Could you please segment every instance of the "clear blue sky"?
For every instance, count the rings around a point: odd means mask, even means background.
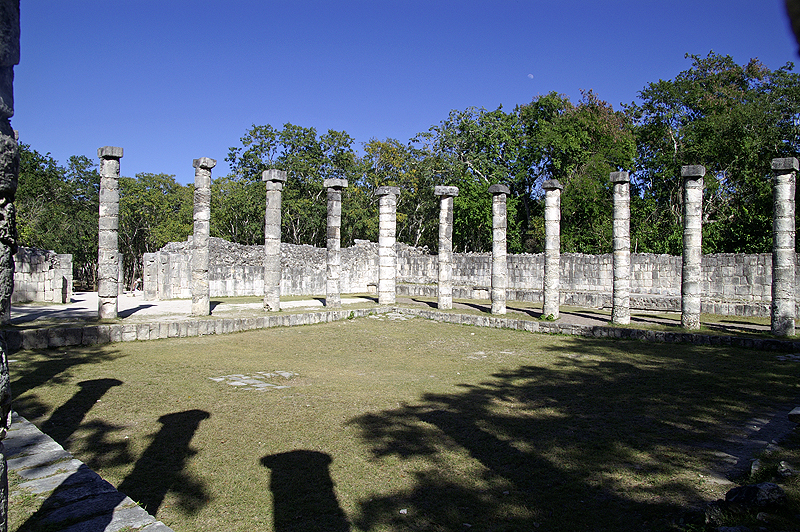
[[[202,157],[218,159],[213,176],[228,174],[225,156],[252,124],[271,124],[279,129],[286,122],[323,131],[344,129],[360,145],[371,138],[407,140],[446,118],[450,110],[476,107],[512,109],[552,90],[578,100],[581,89],[591,89],[615,107],[634,100],[648,82],[671,78],[691,65],[684,53],[705,56],[710,50],[731,56],[741,64],[756,56],[772,70],[798,58],[781,0],[647,0],[473,1],[467,0],[339,1],[21,0],[21,61],[15,70],[15,108],[12,126],[20,131],[20,140],[65,164],[69,155],[86,155],[95,160],[98,146],[123,146],[122,176],[145,172],[174,174],[181,183],[193,182],[192,159]]]

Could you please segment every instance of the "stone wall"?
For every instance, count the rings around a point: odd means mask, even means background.
[[[768,316],[771,293],[771,254],[715,254],[702,257],[702,294],[704,311],[724,314]],[[212,237],[210,264],[211,297],[250,295],[263,296],[263,246],[243,246]],[[677,256],[648,254],[631,254],[631,308],[680,311],[681,273],[681,258]],[[610,308],[613,285],[612,254],[590,255],[563,253],[561,257],[561,303],[569,305]],[[149,299],[191,298],[188,242],[167,244],[160,252],[145,255],[145,295]],[[282,243],[282,275],[281,295],[325,295],[326,249]],[[438,274],[437,256],[426,251],[397,243],[397,290],[399,295],[420,295],[435,297]],[[488,299],[491,281],[491,253],[453,253],[453,298]],[[378,248],[376,243],[357,241],[356,245],[342,250],[342,293],[374,292],[377,283]],[[508,254],[508,300],[541,301],[544,267],[543,254]]]
[[[19,247],[17,252],[14,256],[15,267],[14,280],[14,290],[12,296],[12,302],[41,302],[64,303],[69,302],[72,295],[72,254],[56,254],[55,252],[23,247]]]
[[[263,296],[264,284],[264,249],[262,245],[247,246],[233,243],[217,238],[210,238],[209,285],[211,297],[240,296]],[[188,242],[170,243],[157,252],[144,255],[144,272],[143,285],[145,300],[185,298],[191,298],[191,259],[190,236]],[[281,243],[281,296],[303,295],[324,295],[326,291],[326,249],[309,246]],[[377,283],[378,249],[376,242],[358,241],[356,245],[342,250],[342,261],[341,284],[343,293],[362,293],[375,290]]]

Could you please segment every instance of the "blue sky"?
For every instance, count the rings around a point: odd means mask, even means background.
[[[15,113],[11,125],[20,131],[20,140],[64,163],[70,155],[86,155],[95,160],[98,146],[123,146],[122,176],[145,172],[173,174],[182,183],[193,182],[192,159],[202,157],[218,159],[213,176],[228,174],[225,156],[252,124],[271,124],[278,128],[287,122],[324,132],[330,129],[348,132],[359,146],[371,138],[406,140],[447,118],[451,109],[513,107],[554,90],[578,101],[581,89],[591,89],[615,107],[634,100],[648,82],[671,78],[691,65],[684,53],[705,56],[710,50],[731,56],[741,64],[756,56],[772,70],[799,58],[780,0],[728,0],[484,1],[344,1],[69,0],[21,0],[21,61],[15,70]]]

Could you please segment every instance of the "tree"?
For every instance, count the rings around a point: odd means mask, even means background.
[[[466,251],[487,251],[491,249],[492,226],[491,199],[487,189],[491,184],[500,183],[510,185],[519,171],[519,149],[521,140],[518,117],[514,113],[506,114],[501,107],[491,112],[484,109],[469,108],[463,111],[452,111],[447,119],[418,137],[432,156],[435,183],[459,186],[459,194],[454,201],[454,223],[453,240],[454,248]],[[511,252],[520,251],[519,222],[516,212],[516,196],[511,196],[507,201],[508,217],[508,247]]]
[[[341,178],[354,180],[358,166],[352,138],[344,132],[330,130],[319,137],[314,128],[306,128],[287,123],[280,132],[271,126],[253,126],[241,139],[242,147],[231,147],[227,159],[231,166],[231,175],[215,180],[212,186],[212,234],[245,244],[263,243],[265,191],[260,175],[265,169],[275,168],[287,171],[287,182],[282,194],[282,241],[298,244],[308,244],[324,247],[326,240],[326,192],[323,186],[324,178]],[[357,212],[349,213],[350,203],[343,200],[343,217],[358,218]],[[361,236],[351,232],[343,233],[344,245]],[[363,192],[356,190],[345,192],[345,198],[357,197]]]
[[[93,288],[96,284],[99,202],[99,175],[93,162],[85,156],[70,156],[67,168],[62,167],[48,154],[42,155],[28,145],[20,144],[20,167],[19,184],[16,197],[17,223],[20,245],[73,254],[73,279],[88,288]]]
[[[637,150],[636,177],[642,193],[632,215],[632,235],[640,250],[678,254],[681,248],[682,200],[681,165],[703,164],[706,168],[703,215],[703,252],[768,252],[771,248],[771,185],[768,179],[771,159],[777,157],[796,156],[799,147],[798,118],[800,114],[800,81],[791,63],[772,72],[755,58],[744,65],[737,65],[730,56],[723,56],[710,52],[706,58],[688,54],[693,66],[672,79],[650,83],[639,93],[642,103],[630,105],[625,109],[636,125]]]
[[[193,185],[184,186],[176,182],[174,176],[164,174],[138,173],[135,178],[120,177],[120,203],[119,248],[123,255],[124,277],[130,287],[142,274],[143,254],[157,251],[167,243],[185,241],[193,231]]]
[[[601,100],[591,91],[585,91],[577,105],[571,103],[568,98],[549,94],[544,101],[533,106],[533,114],[522,108],[520,114],[531,134],[528,140],[528,159],[539,176],[543,174],[557,179],[565,186],[561,202],[561,227],[562,251],[594,254],[611,252],[612,212],[609,172],[621,169],[630,169],[635,155],[634,137],[627,117],[622,112],[615,112],[607,102]],[[532,124],[531,116],[537,118]]]

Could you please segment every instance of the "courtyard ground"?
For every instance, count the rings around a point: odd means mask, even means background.
[[[390,313],[377,316],[309,326],[260,330],[231,334],[16,353],[11,366],[15,408],[114,485],[176,531],[213,530],[676,530],[690,522],[704,503],[719,498],[733,485],[730,478],[749,468],[749,459],[784,429],[779,421],[800,394],[797,357],[755,350],[574,337],[455,325]],[[35,531],[36,500],[28,500],[11,522]],[[215,312],[242,312],[248,301],[218,302]]]

